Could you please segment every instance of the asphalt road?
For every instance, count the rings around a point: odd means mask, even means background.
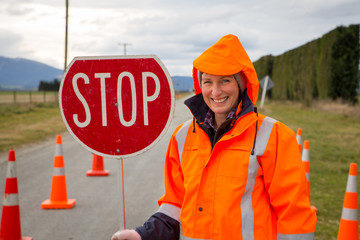
[[[62,133],[67,193],[68,199],[76,199],[76,204],[74,208],[67,210],[41,210],[41,203],[50,197],[56,138],[46,140],[42,143],[15,150],[21,219],[22,236],[29,236],[36,240],[71,240],[85,239],[89,240],[110,239],[113,233],[123,225],[121,186],[121,161],[113,159],[104,158],[105,170],[110,170],[110,175],[105,177],[87,177],[85,172],[92,168],[92,154],[85,149],[67,133]],[[135,157],[124,159],[125,196],[126,228],[133,228],[141,224],[158,209],[157,199],[162,196],[164,190],[163,186],[164,158],[169,139],[175,127],[191,117],[190,113],[183,103],[184,99],[176,100],[175,113],[170,126],[165,136],[151,149]],[[7,153],[0,156],[0,196],[4,195],[4,190],[6,177],[7,161]],[[2,214],[3,202],[2,196],[0,214]]]

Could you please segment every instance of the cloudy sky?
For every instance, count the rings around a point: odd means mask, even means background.
[[[126,54],[131,55],[155,54],[163,61],[171,75],[191,76],[192,60],[222,36],[231,33],[237,35],[253,61],[267,54],[279,55],[315,39],[341,25],[360,24],[360,0],[354,0],[201,0],[69,0],[69,18],[68,63],[77,56],[124,55],[124,43],[126,43]],[[0,56],[13,58],[20,57],[42,62],[60,69],[64,69],[65,43],[65,0],[1,0],[0,7]]]

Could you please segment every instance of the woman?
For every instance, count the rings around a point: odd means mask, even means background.
[[[313,239],[316,223],[316,214],[310,206],[305,175],[294,132],[283,124],[275,120],[257,113],[255,106],[258,94],[258,80],[252,63],[237,37],[233,35],[226,35],[202,54],[193,62],[194,68],[193,76],[196,95],[185,101],[193,115],[193,119],[179,126],[172,135],[167,151],[165,165],[165,193],[159,200],[159,210],[146,221],[144,225],[132,230],[120,231],[114,234],[113,239],[145,240],[160,239],[199,239],[230,240]]]

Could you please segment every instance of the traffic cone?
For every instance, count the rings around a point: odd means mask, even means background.
[[[344,199],[342,212],[337,239],[340,240],[359,240],[358,215],[358,206],[357,183],[357,163],[351,163],[350,166],[345,195]]]
[[[41,209],[69,209],[73,207],[76,203],[76,199],[68,199],[67,196],[66,182],[64,164],[64,160],[62,150],[62,139],[61,135],[57,135],[56,140],[56,147],[54,161],[54,167],[52,180],[52,184],[50,198],[46,200],[41,203]]]
[[[297,129],[296,137],[300,153],[302,152],[302,129],[300,128]]]
[[[93,154],[93,159],[92,170],[87,171],[86,174],[88,176],[108,176],[109,174],[109,170],[104,170],[104,166],[103,157],[95,154]]]
[[[308,187],[309,201],[310,199],[310,150],[309,141],[305,139],[302,154],[302,160],[306,175],[307,183]],[[317,212],[318,211],[316,207],[315,206],[311,206],[312,209]]]
[[[306,175],[307,182],[308,186],[309,198],[310,196],[310,157],[309,146],[309,142],[310,141],[306,140],[304,141],[304,145],[302,153],[302,160]]]
[[[0,240],[32,240],[32,237],[21,237],[21,228],[20,213],[18,192],[18,188],[16,172],[15,155],[15,150],[9,150],[8,162],[5,187],[1,221],[0,228]]]

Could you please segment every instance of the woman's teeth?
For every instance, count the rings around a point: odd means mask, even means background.
[[[225,101],[227,98],[226,96],[225,98],[217,99],[213,99],[213,101],[217,103],[221,103]]]

